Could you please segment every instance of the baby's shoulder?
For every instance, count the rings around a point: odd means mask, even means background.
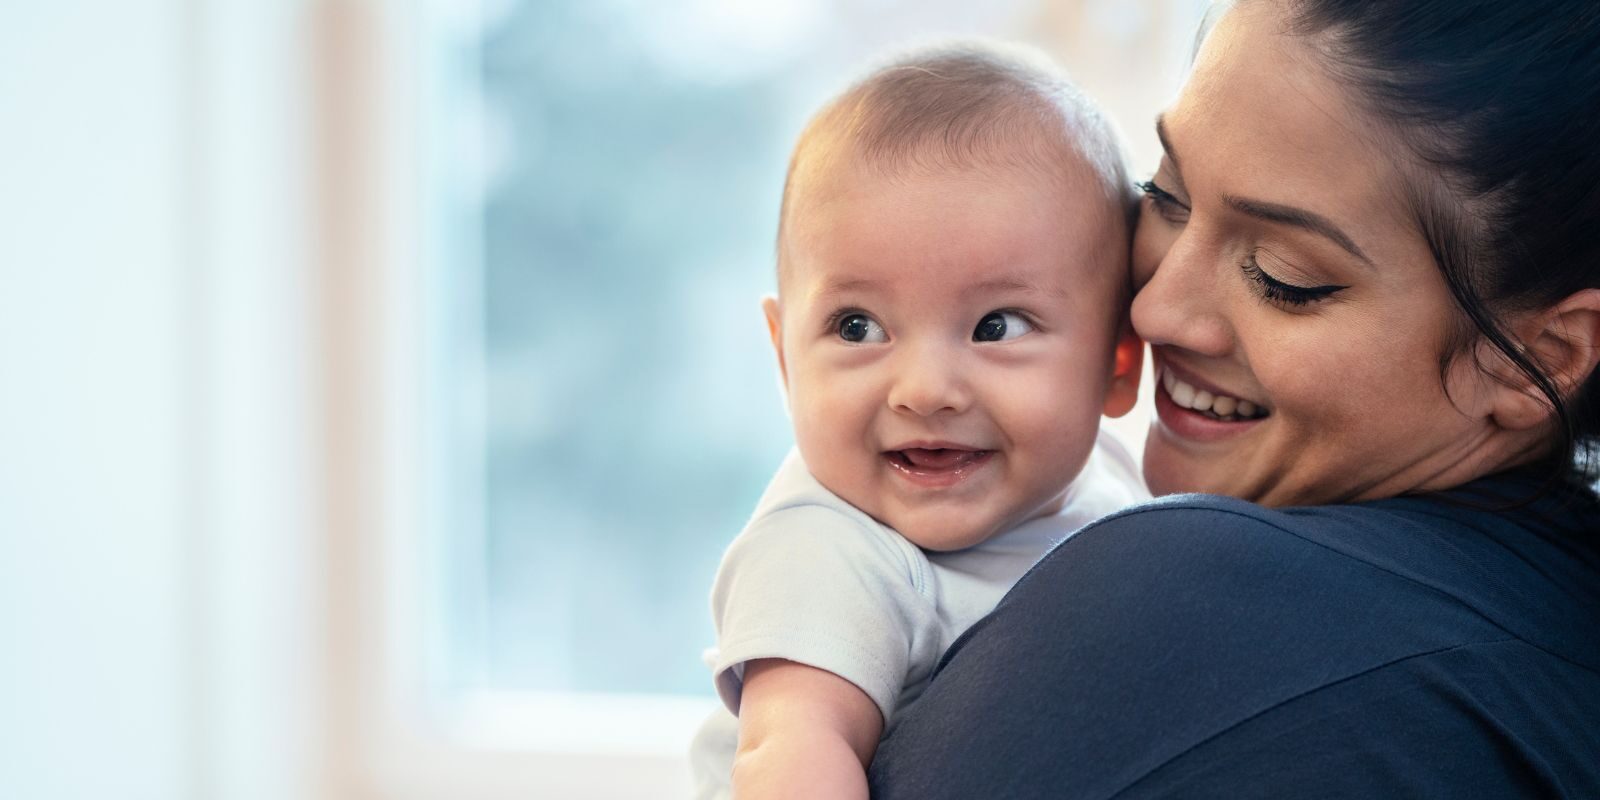
[[[757,506],[752,517],[732,543],[724,559],[724,569],[753,562],[784,563],[789,569],[804,571],[808,565],[820,570],[847,568],[850,573],[910,583],[920,591],[927,589],[930,567],[926,555],[912,543],[822,486],[810,473],[796,453],[791,453],[780,467]]]

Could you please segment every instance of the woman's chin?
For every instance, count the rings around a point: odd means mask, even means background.
[[[1152,495],[1157,497],[1176,494],[1191,493],[1219,493],[1217,489],[1195,480],[1189,475],[1175,474],[1170,470],[1146,460],[1144,467],[1144,475],[1148,489]]]
[[[1261,488],[1249,486],[1240,479],[1241,474],[1233,459],[1212,454],[1208,457],[1189,452],[1184,448],[1162,439],[1166,434],[1153,428],[1146,442],[1143,461],[1143,474],[1148,488],[1153,496],[1193,493],[1220,495],[1271,505],[1262,495]]]
[[[1175,463],[1171,452],[1165,452],[1155,440],[1157,434],[1153,430],[1151,436],[1147,441],[1142,465],[1144,478],[1148,489],[1155,496],[1208,491],[1195,480],[1194,470]]]

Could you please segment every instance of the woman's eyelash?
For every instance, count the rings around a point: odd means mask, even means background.
[[[1172,194],[1158,185],[1152,179],[1135,183],[1135,187],[1150,199],[1158,210],[1169,213],[1186,213],[1189,209],[1184,205]]]
[[[1156,184],[1152,179],[1135,183],[1136,188],[1145,194],[1160,200],[1175,200],[1171,194]]]
[[[1262,297],[1270,302],[1286,306],[1298,307],[1322,300],[1347,287],[1340,285],[1326,285],[1306,287],[1284,282],[1275,278],[1261,269],[1253,251],[1241,265],[1241,270],[1256,286]]]

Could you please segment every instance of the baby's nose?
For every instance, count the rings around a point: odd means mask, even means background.
[[[888,398],[889,406],[897,412],[923,416],[932,416],[943,413],[960,413],[969,407],[972,399],[965,380],[961,377],[959,365],[952,359],[929,354],[911,361],[901,369]]]

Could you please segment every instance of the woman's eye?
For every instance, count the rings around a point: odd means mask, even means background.
[[[1145,195],[1158,215],[1172,223],[1182,223],[1187,221],[1190,210],[1171,193],[1161,187],[1152,180],[1136,184],[1137,188]]]
[[[837,331],[840,338],[851,343],[881,343],[887,341],[887,335],[880,325],[869,317],[863,314],[849,314],[842,317],[838,322]]]
[[[1262,269],[1257,259],[1258,252],[1251,252],[1241,265],[1241,270],[1252,283],[1259,295],[1269,302],[1287,308],[1298,308],[1327,299],[1348,286],[1334,284],[1314,286],[1301,286],[1277,279]]]
[[[996,312],[990,313],[981,319],[973,333],[973,340],[980,342],[991,342],[1017,338],[1033,330],[1032,325],[1017,312]]]

